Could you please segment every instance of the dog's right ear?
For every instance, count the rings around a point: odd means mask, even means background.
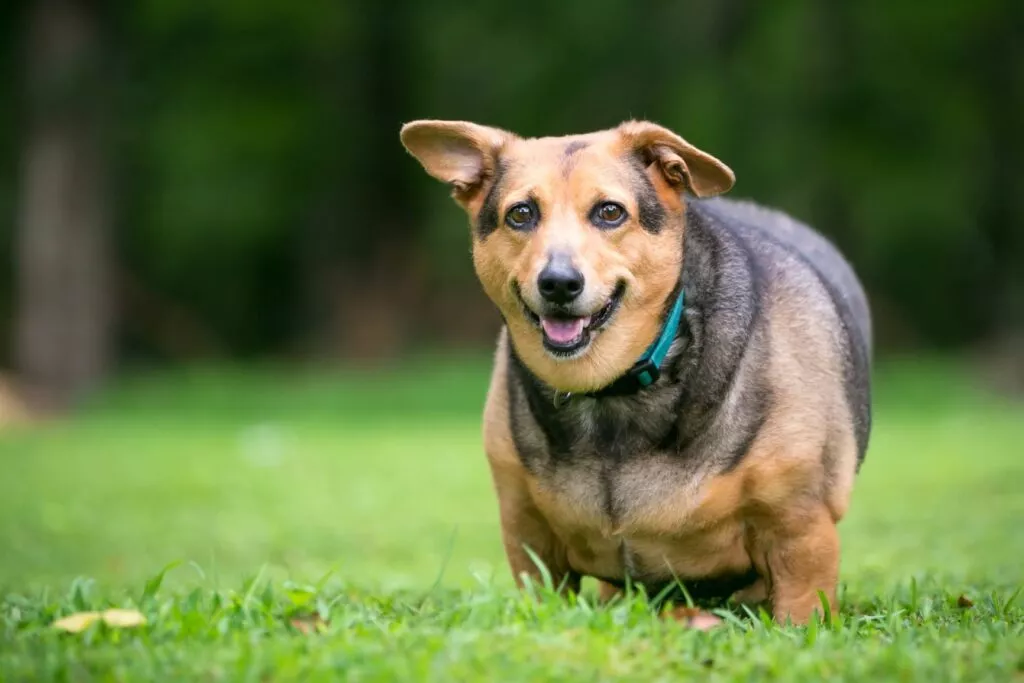
[[[696,197],[709,197],[724,193],[731,189],[736,181],[732,170],[720,160],[694,146],[667,128],[645,121],[630,121],[622,124],[617,129],[633,149],[640,154],[646,165],[657,163],[666,180],[672,185],[689,190]]]
[[[428,174],[450,185],[453,190],[453,197],[460,202],[468,201],[491,175],[495,172],[498,156],[505,143],[513,137],[511,133],[498,129],[467,122],[457,121],[420,120],[403,125],[400,135],[402,143],[411,154],[418,159]]]

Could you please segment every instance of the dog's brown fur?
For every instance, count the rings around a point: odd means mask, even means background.
[[[454,197],[478,223],[472,257],[479,280],[505,318],[484,414],[484,441],[498,497],[504,544],[515,577],[537,577],[538,569],[524,548],[530,547],[558,580],[577,590],[581,574],[604,579],[679,577],[684,580],[757,572],[758,580],[734,596],[751,602],[770,598],[776,618],[804,622],[821,606],[817,591],[825,592],[834,609],[840,550],[835,526],[846,510],[863,445],[855,428],[857,417],[841,379],[848,354],[839,337],[843,322],[827,296],[799,279],[774,278],[764,296],[768,312],[756,333],[763,361],[754,362],[747,353],[736,363],[732,387],[762,381],[772,398],[758,410],[757,426],[734,467],[711,456],[680,458],[681,447],[648,447],[607,464],[596,453],[555,466],[531,466],[522,443],[544,438],[511,399],[522,391],[512,361],[556,392],[592,392],[610,384],[628,369],[660,333],[666,302],[672,299],[686,259],[687,192],[699,198],[724,192],[733,185],[733,173],[721,162],[653,123],[630,122],[610,131],[563,138],[522,139],[508,132],[462,122],[421,121],[405,126],[402,141],[432,175],[451,185]],[[614,317],[580,357],[564,359],[548,353],[522,308],[539,306],[536,279],[552,253],[569,253],[585,279],[592,309],[608,299],[618,283],[625,283],[625,293]],[[715,453],[726,448],[732,423],[750,411],[733,387],[698,440],[699,452]],[[537,203],[543,218],[533,231],[517,231],[500,226],[507,208],[529,197]],[[592,206],[607,199],[625,206],[629,219],[615,230],[597,230],[587,219]],[[660,229],[641,224],[643,188],[653,188],[661,214]],[[729,206],[723,215],[744,216],[742,205]],[[602,581],[601,596],[610,597],[618,589]],[[581,425],[599,419],[579,408]]]

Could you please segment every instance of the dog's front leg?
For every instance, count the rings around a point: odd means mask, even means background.
[[[835,522],[825,505],[820,505],[782,522],[778,519],[762,524],[755,534],[753,552],[755,564],[766,581],[774,618],[780,623],[790,620],[795,624],[806,624],[817,610],[819,614],[824,611],[819,591],[826,595],[832,615],[836,615],[836,591],[839,567],[839,540]]]
[[[562,591],[579,592],[581,576],[569,567],[565,546],[557,537],[533,501],[520,472],[493,466],[492,470],[499,504],[503,543],[510,567],[518,586],[522,588],[527,578],[536,584],[543,584],[543,573],[534,558],[540,561],[550,574],[554,586]]]

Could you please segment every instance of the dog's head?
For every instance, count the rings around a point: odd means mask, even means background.
[[[473,228],[473,262],[484,289],[502,313],[518,355],[537,376],[561,391],[591,391],[609,384],[629,368],[659,334],[662,312],[679,279],[683,259],[684,191],[703,198],[730,190],[735,178],[727,166],[661,126],[646,122],[627,122],[614,129],[589,134],[555,138],[524,139],[505,131],[466,122],[423,120],[404,125],[400,139],[430,175],[451,185],[454,199],[469,213]]]

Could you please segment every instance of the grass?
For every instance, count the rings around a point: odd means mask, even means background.
[[[200,369],[123,380],[72,421],[0,433],[0,680],[308,680],[671,680],[693,675],[705,680],[1024,680],[1024,489],[1024,408],[984,394],[952,365],[922,361],[890,363],[879,372],[873,443],[841,531],[844,547],[840,615],[833,626],[782,627],[751,615],[727,613],[727,626],[704,634],[656,619],[642,595],[599,609],[590,590],[569,604],[538,586],[539,602],[514,592],[502,556],[491,484],[479,443],[479,412],[487,377],[486,361],[466,362],[421,362],[403,370],[319,375],[272,369]],[[50,626],[61,615],[109,606],[138,607],[149,623],[134,631],[95,626],[78,635],[60,634]]]

